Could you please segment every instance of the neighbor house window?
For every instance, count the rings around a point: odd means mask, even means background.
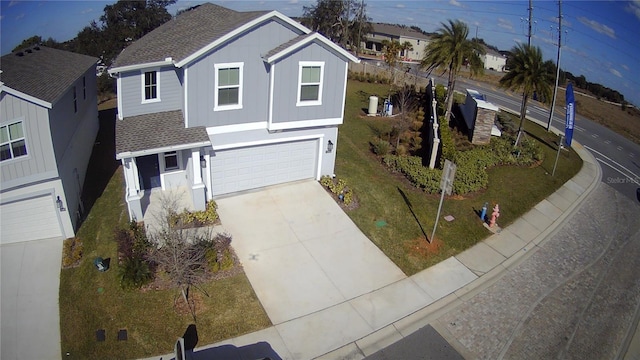
[[[77,87],[73,86],[73,99],[74,113],[77,113],[77,95],[76,88]]]
[[[215,74],[215,93],[214,110],[216,111],[221,110],[242,109],[242,97],[243,91],[242,87],[243,81],[243,63],[230,63],[226,64],[214,64]]]
[[[142,97],[143,97],[142,103],[155,102],[160,100],[159,87],[159,80],[158,71],[143,71]]]
[[[165,170],[174,170],[179,169],[178,158],[177,152],[176,151],[173,151],[169,152],[165,152],[164,155],[164,165]]]
[[[300,62],[299,67],[299,78],[298,89],[297,106],[321,105],[322,93],[322,85],[324,62]]]
[[[23,121],[19,121],[6,125],[0,127],[0,161],[8,160],[22,156],[26,156],[27,154],[23,125]]]

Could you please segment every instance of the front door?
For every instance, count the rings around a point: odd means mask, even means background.
[[[160,179],[159,163],[157,154],[136,157],[136,162],[138,169],[141,184],[143,189],[150,189],[161,186]]]

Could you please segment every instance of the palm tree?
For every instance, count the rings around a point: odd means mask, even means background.
[[[522,134],[528,98],[535,93],[539,99],[544,99],[545,103],[551,100],[551,85],[554,76],[550,66],[543,61],[541,50],[539,47],[533,47],[523,44],[518,44],[511,50],[510,61],[510,69],[508,73],[500,79],[499,83],[500,87],[510,90],[517,91],[521,90],[523,94],[520,111],[520,123],[515,145],[518,146]]]
[[[431,71],[438,67],[445,67],[443,72],[448,72],[447,96],[446,99],[447,103],[445,116],[447,123],[450,119],[453,102],[453,96],[456,78],[459,71],[465,62],[469,64],[472,75],[483,73],[483,65],[478,54],[484,54],[484,49],[477,43],[467,39],[469,32],[468,26],[464,23],[458,20],[449,20],[447,24],[441,23],[442,26],[432,38],[425,50],[425,54],[421,62],[421,67],[427,68],[427,71]]]

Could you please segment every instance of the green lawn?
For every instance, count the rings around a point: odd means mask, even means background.
[[[361,117],[370,95],[386,96],[389,86],[349,81],[344,125],[340,127],[337,154],[336,175],[347,180],[357,196],[360,208],[347,212],[361,230],[409,276],[471,246],[489,235],[475,213],[485,201],[498,202],[502,210],[499,224],[504,226],[512,222],[574,175],[583,164],[573,151],[562,153],[555,178],[549,176],[555,157],[555,147],[544,144],[545,162],[536,168],[497,167],[490,170],[490,187],[481,193],[464,198],[446,198],[441,215],[453,215],[455,220],[449,223],[441,219],[433,246],[426,246],[425,234],[430,236],[440,196],[427,194],[411,186],[402,176],[389,173],[369,149],[369,142],[377,130],[389,125],[386,119]],[[125,226],[128,220],[124,196],[123,172],[113,158],[113,111],[101,110],[101,130],[88,172],[85,203],[92,208],[77,235],[84,243],[84,257],[79,267],[61,271],[60,298],[60,315],[63,358],[76,359],[99,358],[137,358],[171,352],[175,341],[192,321],[190,315],[176,312],[173,304],[178,290],[124,291],[119,286],[116,250],[113,234],[116,226]],[[199,300],[197,318],[199,344],[208,344],[271,326],[270,322],[245,276],[241,275],[205,284],[203,288],[210,296],[195,292]],[[554,144],[556,138],[533,124],[527,124],[527,130],[547,144]],[[92,262],[98,256],[111,259],[111,269],[104,273],[97,272]],[[118,329],[128,329],[128,341],[116,341]],[[97,329],[106,329],[106,342],[96,342]]]
[[[178,290],[125,291],[121,289],[118,278],[117,247],[113,238],[115,226],[126,226],[128,218],[124,196],[124,184],[122,171],[113,158],[113,138],[109,141],[112,132],[113,120],[104,117],[114,112],[101,111],[101,130],[88,172],[85,204],[93,204],[88,216],[76,235],[84,242],[84,255],[81,264],[76,268],[62,270],[60,284],[60,319],[62,342],[62,359],[112,359],[144,357],[172,352],[176,339],[184,334],[187,326],[194,321],[188,313],[175,311],[174,302]],[[191,292],[198,299],[197,310],[197,328],[200,345],[213,343],[268,327],[271,323],[258,300],[246,276],[242,273],[233,277],[204,284],[201,288],[208,293],[209,298],[198,291]],[[111,269],[104,273],[97,271],[93,264],[93,259],[98,256],[111,259]],[[117,334],[119,329],[128,329],[128,341],[117,341]],[[106,339],[103,343],[96,340],[97,329],[106,329]]]
[[[370,95],[386,96],[389,86],[349,81],[348,85],[344,124],[340,127],[337,154],[336,175],[346,180],[357,196],[361,207],[348,213],[361,230],[409,276],[462,251],[487,237],[490,233],[484,227],[476,214],[485,202],[498,203],[502,212],[498,224],[505,227],[521,216],[578,172],[582,165],[581,159],[572,151],[562,151],[555,177],[550,176],[556,152],[555,143],[558,138],[533,123],[528,123],[524,126],[531,136],[541,139],[545,154],[545,161],[539,166],[533,168],[521,167],[496,167],[489,170],[489,188],[480,193],[463,197],[445,197],[434,245],[426,246],[425,233],[429,238],[432,232],[440,196],[427,194],[413,186],[400,175],[389,173],[378,159],[369,151],[369,142],[379,130],[389,126],[387,119],[362,116]],[[446,215],[454,215],[455,221],[447,222],[441,218]],[[380,227],[381,220],[387,224]]]

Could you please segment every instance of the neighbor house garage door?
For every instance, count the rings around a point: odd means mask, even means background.
[[[63,236],[52,196],[47,195],[38,197],[1,205],[0,208],[0,241],[5,244],[9,243],[57,237]]]
[[[216,150],[211,157],[212,184],[214,196],[299,180],[315,178],[317,169],[318,153],[318,139],[281,143],[224,150]]]

